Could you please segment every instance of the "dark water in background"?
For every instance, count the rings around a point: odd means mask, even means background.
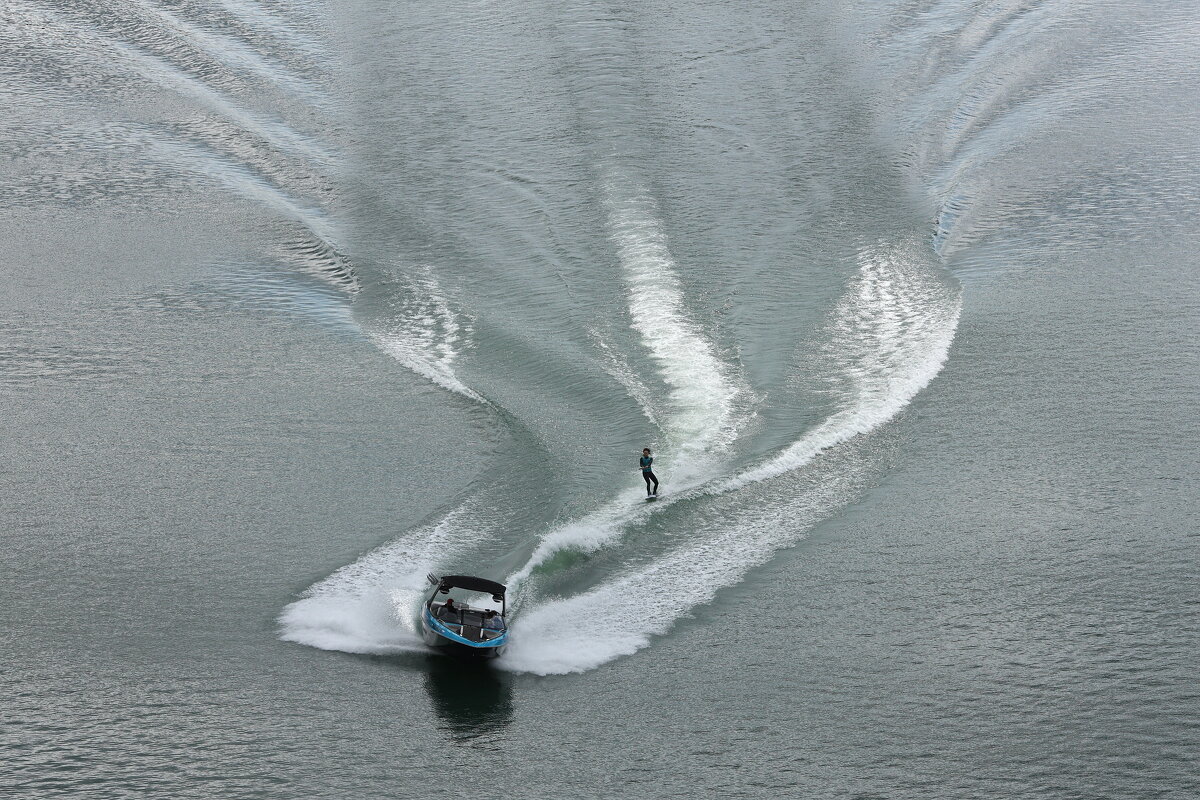
[[[0,786],[16,797],[423,797],[438,791],[558,797],[1194,797],[1199,790],[1196,662],[1197,292],[1197,10],[1189,4],[1076,2],[760,4],[721,8],[692,3],[384,6],[217,0],[184,3],[10,2],[1,9],[3,317],[0,323],[3,769]],[[411,620],[424,572],[476,571],[515,586],[514,645],[497,669],[455,664],[421,650]],[[643,506],[635,457],[651,445],[665,496]]]

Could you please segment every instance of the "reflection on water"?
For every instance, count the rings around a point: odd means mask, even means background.
[[[513,711],[511,677],[493,669],[483,660],[468,660],[439,656],[430,659],[426,675],[426,685],[435,711],[444,728],[452,739],[461,741],[474,739],[479,736],[503,731],[511,723]]]

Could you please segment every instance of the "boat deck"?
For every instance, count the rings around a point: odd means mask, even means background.
[[[448,611],[444,610],[444,603],[430,603],[430,610],[435,619],[454,632],[471,641],[481,642],[497,638],[504,633],[504,629],[497,630],[484,628],[483,609],[476,609],[466,605],[456,606],[456,610]]]

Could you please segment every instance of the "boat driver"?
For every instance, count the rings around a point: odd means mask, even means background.
[[[453,598],[447,598],[437,616],[441,619],[457,622],[459,618],[460,609],[455,605]]]
[[[504,619],[493,609],[489,609],[484,614],[484,628],[488,630],[494,630],[499,631],[504,629]]]

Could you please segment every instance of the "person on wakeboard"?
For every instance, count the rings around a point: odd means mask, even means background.
[[[642,474],[646,484],[647,497],[656,496],[659,482],[652,470],[653,457],[649,448],[644,448],[640,460],[640,466]],[[650,489],[653,481],[653,491]]]

